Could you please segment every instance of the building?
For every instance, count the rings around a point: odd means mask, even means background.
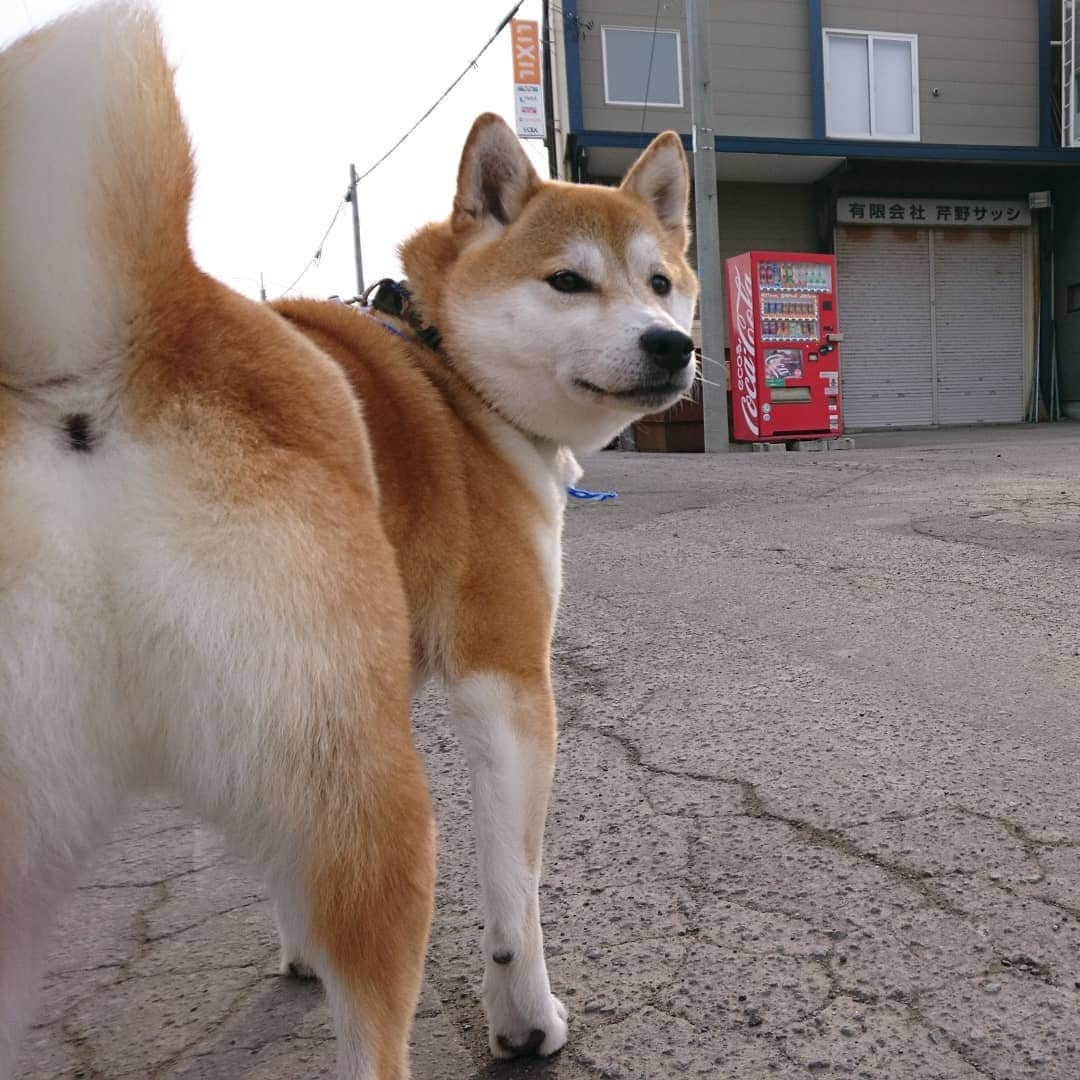
[[[1067,413],[1080,419],[1080,83],[1073,0],[711,0],[712,102],[715,129],[722,257],[750,249],[832,252],[837,256],[845,417],[849,427],[868,428],[1016,421],[1042,414],[1058,395]],[[548,0],[546,16],[552,31],[555,138],[563,178],[615,182],[656,132],[672,127],[690,140],[687,40],[684,0]]]

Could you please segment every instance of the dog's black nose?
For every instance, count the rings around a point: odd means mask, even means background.
[[[650,360],[662,368],[673,373],[686,367],[692,356],[694,347],[692,338],[678,330],[663,328],[653,328],[642,334],[639,340],[641,347]]]

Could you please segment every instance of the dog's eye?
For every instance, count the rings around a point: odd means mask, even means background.
[[[576,273],[566,270],[560,270],[546,279],[548,284],[557,291],[565,293],[575,293],[592,291],[591,283]]]
[[[665,276],[661,274],[654,274],[651,279],[650,283],[653,290],[658,296],[665,296],[670,292],[671,286],[670,280]]]

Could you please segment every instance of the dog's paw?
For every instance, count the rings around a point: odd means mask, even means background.
[[[527,1022],[521,1017],[516,1016],[508,1023],[498,1024],[493,1017],[489,1030],[489,1042],[492,1053],[496,1058],[506,1059],[534,1055],[546,1058],[561,1049],[566,1042],[568,1033],[567,1009],[559,999],[549,994],[547,1008],[538,1011],[541,1015],[534,1016]]]
[[[295,957],[290,958],[283,955],[279,964],[278,972],[280,976],[300,980],[313,980],[318,978],[317,973],[304,961]]]

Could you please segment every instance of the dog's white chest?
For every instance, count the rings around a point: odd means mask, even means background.
[[[510,466],[536,497],[542,510],[541,520],[535,531],[534,542],[546,585],[556,605],[561,591],[561,542],[567,487],[579,480],[581,469],[569,448],[532,439],[496,416],[488,417],[488,432]]]

